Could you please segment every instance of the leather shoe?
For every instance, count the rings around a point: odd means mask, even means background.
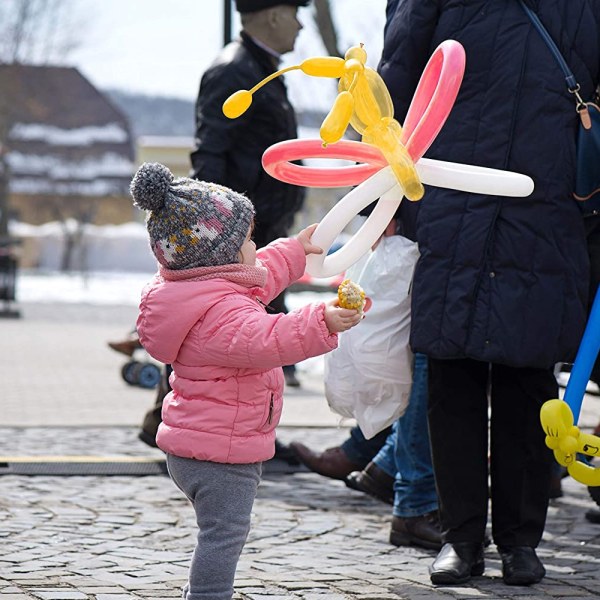
[[[136,350],[142,348],[141,342],[137,338],[133,338],[117,342],[108,342],[108,346],[112,349],[116,351],[131,357]]]
[[[292,442],[288,446],[294,453],[300,462],[305,465],[308,469],[321,475],[335,479],[343,480],[353,471],[359,470],[363,467],[351,461],[344,452],[341,447],[333,447],[319,453],[314,452],[306,446],[298,442]]]
[[[355,490],[360,491],[372,496],[377,499],[387,503],[393,505],[394,501],[394,478],[389,475],[374,463],[370,462],[362,471],[355,471],[350,473],[345,481],[347,486]]]
[[[498,549],[502,562],[502,570],[504,583],[508,585],[515,585],[524,586],[538,583],[544,577],[546,573],[545,569],[537,555],[534,548],[527,546],[518,546],[506,547],[500,546]]]
[[[395,516],[393,517],[389,541],[396,546],[407,546],[414,545],[429,549],[438,550],[442,547],[441,534],[441,529],[438,511],[434,511],[423,515],[415,517],[403,517]]]
[[[291,449],[290,446],[285,444],[281,442],[276,438],[275,443],[275,453],[273,458],[279,460],[286,462],[289,466],[298,466],[300,463],[295,454]]]
[[[473,576],[478,576],[483,574],[485,568],[483,554],[483,544],[474,542],[457,542],[455,543],[445,543],[435,560],[429,568],[431,582],[435,584],[457,584],[466,583]]]

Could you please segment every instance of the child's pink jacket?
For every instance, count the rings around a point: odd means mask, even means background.
[[[162,269],[143,291],[137,328],[142,346],[158,361],[172,364],[174,372],[171,378],[172,392],[163,400],[162,421],[157,434],[157,445],[164,451],[178,456],[227,463],[249,463],[267,460],[274,455],[275,428],[281,416],[284,381],[281,366],[296,363],[309,357],[326,353],[337,346],[337,335],[329,333],[324,320],[324,304],[311,304],[287,314],[268,314],[263,307],[304,273],[305,255],[302,245],[295,239],[280,239],[259,251],[257,267],[239,264],[174,271]]]

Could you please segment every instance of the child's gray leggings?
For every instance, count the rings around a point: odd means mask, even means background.
[[[233,595],[233,585],[237,563],[249,532],[252,507],[260,479],[262,463],[242,464],[226,464],[183,458],[167,454],[167,465],[171,478],[193,504],[199,531],[191,563],[188,583],[183,594],[184,600],[230,600]]]

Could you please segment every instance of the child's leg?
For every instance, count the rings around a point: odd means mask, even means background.
[[[174,481],[191,501],[195,509],[199,533],[191,564],[186,600],[230,600],[233,594],[233,585],[237,563],[249,531],[252,506],[260,479],[261,463],[247,464],[222,464],[183,458],[167,455],[169,472]]]

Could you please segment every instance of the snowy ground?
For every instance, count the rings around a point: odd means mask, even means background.
[[[46,271],[35,271],[21,270],[18,275],[17,282],[17,298],[19,302],[36,303],[79,303],[105,305],[138,305],[141,291],[143,287],[152,277],[152,273],[136,273],[114,272],[79,274],[68,274]],[[323,300],[325,296],[333,297],[332,293],[328,291],[324,293],[316,292],[310,292],[288,293],[288,308],[292,309],[309,302]]]
[[[103,306],[137,306],[142,289],[152,276],[152,273],[99,272],[84,274],[77,273],[67,274],[49,271],[20,270],[17,279],[17,303],[54,304],[79,304]],[[311,302],[319,302],[333,297],[334,293],[329,290],[323,292],[297,292],[288,294],[287,304],[290,310]],[[300,372],[317,376],[322,376],[324,365],[324,357],[315,357],[302,362],[299,366]]]

